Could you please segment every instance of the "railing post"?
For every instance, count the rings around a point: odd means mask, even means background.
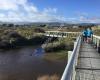
[[[93,35],[93,40],[95,44],[95,47],[99,54],[100,52],[100,36]]]
[[[67,63],[69,61],[71,57],[72,51],[68,51],[68,59]],[[72,80],[73,73],[71,77],[70,75],[70,80]]]
[[[74,42],[74,49],[76,46],[77,42]]]
[[[72,51],[68,51],[68,60],[69,62],[70,57],[72,53]]]
[[[73,69],[72,75],[70,79],[73,80],[75,80],[76,71],[75,70],[75,66],[76,66],[74,62]],[[68,60],[69,62],[72,52],[72,51],[68,51]],[[74,44],[76,45],[76,41]]]
[[[95,44],[97,47],[97,41],[95,37]]]
[[[73,71],[72,69],[73,72],[72,73],[71,80],[75,80],[76,73],[75,69],[77,62],[75,60],[73,67]],[[68,51],[68,62],[70,59],[70,57],[72,53],[72,51]],[[74,49],[76,47],[77,43],[78,42],[74,42]],[[76,54],[76,56],[77,56],[77,55]]]
[[[50,37],[50,32],[49,35]]]
[[[99,41],[98,52],[99,54],[100,52],[100,39]]]
[[[98,52],[99,43],[99,39],[97,39],[97,50]]]
[[[77,64],[77,59],[76,59],[75,59],[74,63],[73,68],[72,80],[75,80],[76,73],[75,68]],[[74,49],[76,47],[77,43],[76,41],[78,40],[76,40],[74,43]],[[77,58],[78,58],[78,54],[77,53],[76,58]]]
[[[94,36],[92,36],[92,41],[94,45]]]
[[[76,73],[75,68],[76,67],[75,64],[75,62],[73,68],[72,80],[75,80]]]

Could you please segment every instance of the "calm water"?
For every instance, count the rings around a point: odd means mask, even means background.
[[[42,49],[41,48],[41,47],[36,48],[36,49],[32,47],[25,47],[25,48],[13,50],[7,51],[0,51],[0,80],[36,80],[36,78],[40,75],[51,74],[55,74],[53,73],[59,74],[61,75],[65,67],[66,63],[66,61],[58,61],[50,62],[49,60],[49,62],[45,60],[42,58],[45,51]]]

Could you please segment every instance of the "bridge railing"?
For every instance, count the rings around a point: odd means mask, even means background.
[[[48,36],[57,37],[76,37],[80,35],[80,32],[67,32],[55,31],[46,31],[44,35]]]
[[[81,36],[79,36],[76,41],[74,45],[74,48],[71,54],[66,67],[63,74],[61,78],[61,80],[75,80],[75,77],[76,73],[75,72],[75,68],[77,64],[78,56],[80,48],[81,42]]]
[[[100,52],[99,50],[100,46],[100,36],[93,35],[93,40],[92,38],[94,45],[95,43],[95,49],[96,47],[98,52],[99,51]]]

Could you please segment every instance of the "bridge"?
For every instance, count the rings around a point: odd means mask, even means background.
[[[44,34],[47,36],[56,37],[67,37],[71,38],[72,37],[76,37],[76,41],[74,43],[74,47],[73,51],[68,51],[68,62],[61,78],[61,80],[100,80],[100,36],[93,35],[92,42],[91,44],[83,42],[82,39],[81,33],[79,32],[68,32],[52,31],[48,31]]]
[[[51,37],[46,40],[48,41],[44,41],[46,42],[42,45],[42,48],[45,48],[51,40],[53,37],[58,37],[63,38],[67,37],[68,38],[75,38],[80,35],[80,32],[67,32],[55,31],[47,31],[42,35],[46,36]]]
[[[44,35],[46,36],[55,37],[68,37],[69,38],[76,37],[81,33],[79,32],[67,32],[55,31],[46,31]]]

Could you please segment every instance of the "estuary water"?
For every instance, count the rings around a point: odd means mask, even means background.
[[[40,47],[39,46],[37,47],[25,47],[18,49],[11,50],[5,51],[0,51],[0,80],[37,80],[37,77],[41,75],[48,75],[57,74],[61,76],[64,70],[67,63],[67,61],[48,61],[44,59],[43,58],[44,54],[46,54],[44,50]]]

